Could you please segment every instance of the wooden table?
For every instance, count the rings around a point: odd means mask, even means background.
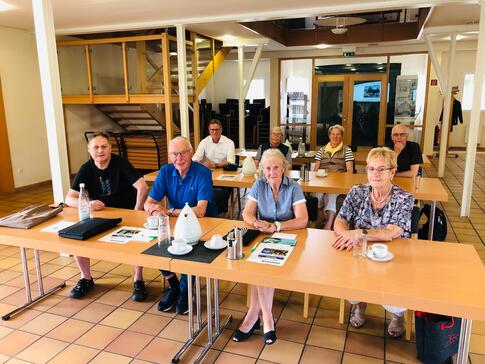
[[[396,256],[391,262],[379,263],[364,259],[353,258],[351,252],[340,252],[330,247],[334,232],[314,229],[292,231],[298,235],[298,243],[285,265],[281,267],[252,263],[245,260],[230,261],[222,254],[209,264],[140,254],[152,243],[109,244],[96,241],[107,232],[86,241],[78,241],[59,237],[54,233],[40,232],[42,228],[62,220],[77,221],[77,209],[67,208],[56,217],[29,230],[0,228],[0,243],[39,250],[68,253],[127,264],[164,269],[187,274],[207,277],[208,323],[209,347],[220,332],[217,289],[217,280],[222,279],[251,284],[259,284],[284,289],[301,291],[314,294],[355,299],[380,304],[403,306],[407,308],[463,317],[458,363],[464,363],[467,356],[472,319],[485,321],[485,269],[472,245],[467,245],[400,239],[390,243],[390,249]],[[236,226],[245,226],[244,222],[209,218],[200,218],[203,233],[202,240],[208,239],[215,233],[224,234]],[[100,217],[123,217],[122,225],[141,226],[146,219],[145,212],[117,209],[105,209],[94,214]],[[216,323],[216,334],[212,335],[212,316]],[[244,249],[245,257],[250,255],[249,246]],[[194,324],[192,315],[188,326],[193,329]],[[200,283],[197,303],[200,308]],[[214,285],[214,302],[212,302],[212,285]],[[170,218],[171,226],[175,224],[175,218]],[[192,312],[192,301],[189,299],[189,308]],[[193,281],[188,278],[189,290]],[[198,311],[199,325],[202,319]],[[214,303],[214,314],[210,309]]]
[[[369,151],[356,151],[358,152],[353,152],[356,164],[361,165],[365,165],[366,163],[367,156]],[[423,162],[421,165],[425,168],[431,167],[433,165],[432,164],[429,158],[424,154],[422,154]]]
[[[235,261],[226,259],[222,254],[210,264],[206,264],[181,260],[172,260],[171,270],[198,276],[205,276],[210,285],[212,279],[215,285],[218,279],[254,284],[321,295],[341,297],[379,304],[393,305],[423,311],[463,317],[458,358],[457,363],[467,363],[469,341],[471,330],[471,320],[485,320],[485,270],[477,253],[471,245],[466,245],[405,239],[398,239],[388,244],[395,257],[392,261],[384,263],[375,262],[368,259],[358,259],[353,257],[351,252],[336,250],[330,246],[335,233],[329,231],[314,229],[304,229],[288,232],[298,234],[298,242],[290,257],[283,267],[253,263],[246,260],[253,244],[244,249],[245,259]],[[216,233],[223,235],[236,226],[244,226],[244,223],[226,220],[205,236],[206,240]],[[211,347],[205,346],[203,354]]]

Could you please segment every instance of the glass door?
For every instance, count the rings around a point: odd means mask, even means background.
[[[386,111],[387,87],[384,74],[358,74],[349,76],[349,100],[348,125],[346,129],[346,134],[351,137],[349,144],[356,146],[373,147],[384,144],[385,115]]]
[[[345,87],[347,75],[324,75],[315,77],[313,95],[312,112],[311,149],[316,150],[317,146],[325,145],[328,141],[328,135],[327,131],[330,126],[336,124],[340,124],[346,127],[347,116],[347,108],[348,88]]]

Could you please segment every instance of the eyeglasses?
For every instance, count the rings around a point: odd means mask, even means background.
[[[209,132],[218,132],[222,129],[219,128],[215,129],[211,129],[210,127]]]
[[[392,136],[395,137],[404,137],[408,135],[407,133],[393,133]]]
[[[370,167],[366,167],[366,169],[367,173],[371,174],[375,172],[379,172],[377,173],[382,174],[385,172],[393,169],[394,168],[377,167],[379,168]]]
[[[190,149],[185,150],[180,152],[171,152],[169,153],[171,158],[174,159],[175,159],[179,156],[184,157],[190,152]]]

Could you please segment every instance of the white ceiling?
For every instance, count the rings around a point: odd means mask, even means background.
[[[186,24],[187,28],[216,38],[226,34],[230,34],[244,38],[255,38],[259,35],[239,25],[238,21],[248,21],[307,16],[326,15],[391,9],[436,6],[429,20],[433,26],[464,24],[470,22],[478,22],[479,12],[477,4],[478,0],[465,0],[459,1],[437,0],[311,0],[300,1],[290,0],[227,0],[223,3],[219,0],[182,0],[176,1],[162,0],[52,0],[56,33],[61,34],[76,34],[163,27],[178,24]],[[8,4],[13,5],[12,9],[0,13],[0,26],[29,30],[34,30],[31,0],[3,0]],[[269,48],[278,48],[278,44],[273,41]]]

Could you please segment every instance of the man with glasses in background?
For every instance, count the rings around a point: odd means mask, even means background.
[[[397,171],[394,176],[403,177],[416,177],[419,171],[420,166],[423,162],[421,149],[418,143],[412,142],[407,140],[409,136],[409,130],[407,126],[402,124],[396,124],[392,130],[391,137],[393,144],[389,147],[397,154]]]
[[[171,163],[164,165],[160,170],[154,182],[144,206],[145,211],[150,215],[161,214],[171,216],[178,216],[187,202],[198,218],[208,216],[213,217],[217,216],[217,208],[214,202],[211,171],[200,163],[192,161],[193,149],[190,143],[186,138],[180,136],[171,140],[169,147],[169,154]],[[157,307],[159,311],[167,312],[175,306],[177,314],[188,314],[188,293],[187,276],[182,273],[180,282],[175,273],[162,270],[162,274],[168,281],[169,287],[165,292]],[[168,208],[163,208],[158,204],[166,196],[169,204]]]
[[[270,138],[269,143],[264,143],[260,145],[257,150],[257,153],[254,159],[257,167],[261,158],[263,153],[268,149],[272,148],[276,148],[280,150],[285,157],[289,164],[291,169],[292,162],[291,153],[292,153],[291,148],[286,145],[282,143],[283,137],[283,133],[280,127],[274,127],[270,133]]]
[[[210,120],[208,128],[210,135],[203,139],[200,143],[193,157],[193,161],[200,162],[210,169],[222,167],[227,164],[235,164],[235,146],[233,141],[222,134],[222,126],[219,120],[215,119]]]

